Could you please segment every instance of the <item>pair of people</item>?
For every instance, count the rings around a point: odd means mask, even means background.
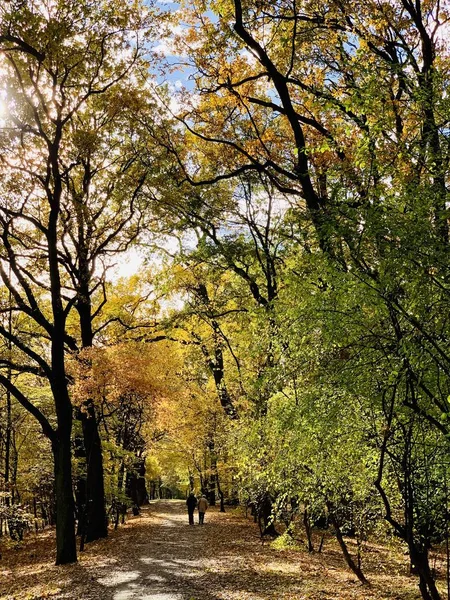
[[[208,503],[206,497],[202,494],[198,501],[194,493],[192,491],[186,500],[187,510],[188,508],[189,524],[194,526],[194,512],[196,507],[198,506],[199,516],[199,524],[202,525],[204,524],[204,519],[205,513],[208,507]]]

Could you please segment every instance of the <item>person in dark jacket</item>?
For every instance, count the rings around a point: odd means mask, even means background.
[[[188,510],[189,522],[190,525],[194,525],[194,512],[197,505],[197,500],[194,493],[192,492],[191,492],[188,497],[186,501],[187,509]]]

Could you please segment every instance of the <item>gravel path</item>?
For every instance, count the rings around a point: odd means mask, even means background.
[[[202,582],[205,561],[204,548],[212,543],[215,536],[214,532],[220,525],[220,515],[209,512],[206,517],[206,524],[200,528],[196,519],[196,526],[189,526],[184,502],[170,501],[160,501],[152,506],[149,514],[144,514],[144,519],[150,517],[147,535],[142,533],[133,545],[133,549],[136,554],[131,565],[131,569],[119,568],[112,573],[98,579],[98,583],[106,588],[104,597],[113,600],[184,600],[188,598],[194,600],[216,599],[206,591]],[[212,522],[208,519],[212,514]]]

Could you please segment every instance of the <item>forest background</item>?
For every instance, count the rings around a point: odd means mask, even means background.
[[[57,525],[57,564],[76,561],[76,534],[84,544],[107,535],[107,513],[117,519],[127,503],[136,509],[150,496],[204,490],[212,501],[251,502],[266,533],[274,533],[274,518],[302,520],[312,550],[311,528],[330,522],[350,567],[364,584],[362,568],[349,553],[342,535],[398,537],[407,548],[424,600],[440,598],[429,559],[429,549],[448,540],[449,336],[449,214],[450,104],[449,3],[436,0],[224,1],[172,3],[11,0],[0,7],[0,278],[0,335],[2,530],[20,539],[31,519]],[[137,272],[129,278],[111,275],[132,251],[142,257]]]

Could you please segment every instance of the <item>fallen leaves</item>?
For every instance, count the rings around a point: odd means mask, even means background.
[[[6,550],[0,565],[0,600],[37,600],[44,597],[59,600],[147,600],[162,598],[169,600],[415,600],[420,598],[415,577],[408,576],[408,564],[404,555],[379,545],[369,549],[364,556],[366,574],[371,582],[370,588],[362,587],[347,569],[334,539],[327,539],[324,552],[311,554],[302,550],[276,550],[260,541],[257,526],[234,512],[220,513],[210,508],[205,527],[190,527],[183,503],[175,501],[152,503],[139,517],[135,517],[117,531],[111,531],[108,539],[89,544],[85,552],[80,555],[78,564],[59,567],[53,566],[54,539],[48,532],[28,537],[19,549]]]

